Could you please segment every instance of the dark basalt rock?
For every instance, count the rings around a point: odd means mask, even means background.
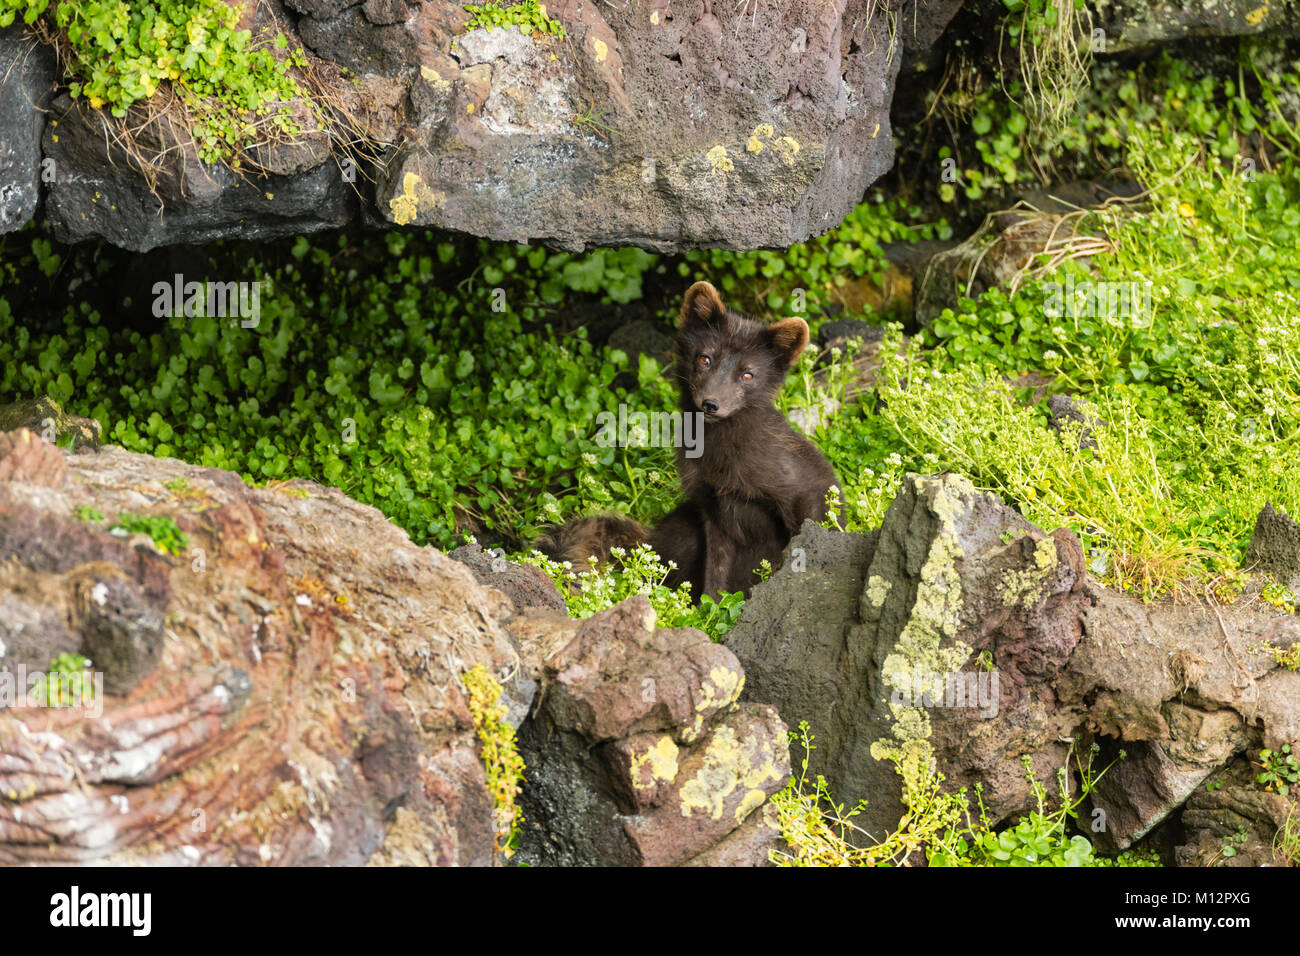
[[[20,228],[35,216],[40,196],[42,173],[41,133],[44,123],[42,111],[55,82],[55,64],[52,50],[41,44],[23,27],[15,25],[0,30],[0,234]]]

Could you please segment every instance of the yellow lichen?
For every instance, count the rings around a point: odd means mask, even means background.
[[[878,608],[882,606],[889,591],[892,586],[892,582],[877,575],[871,575],[868,580],[867,597],[872,606]]]
[[[801,151],[801,146],[794,138],[787,135],[775,141],[772,145],[787,165],[792,165],[797,155]]]
[[[761,153],[764,148],[763,139],[769,139],[775,135],[774,127],[770,124],[764,123],[755,127],[748,139],[746,147],[747,151],[756,154]]]
[[[963,555],[957,536],[956,521],[962,509],[962,496],[974,493],[973,485],[962,476],[950,476],[938,482],[931,508],[940,525],[922,569],[913,609],[892,651],[882,666],[882,681],[906,703],[889,702],[894,721],[890,737],[873,742],[870,752],[875,759],[896,759],[906,789],[918,788],[930,770],[934,754],[930,743],[930,718],[923,709],[907,704],[921,699],[926,687],[913,687],[916,675],[943,675],[960,670],[973,651],[968,645],[954,638],[960,626],[962,587],[955,561]],[[912,475],[910,479],[917,498],[921,498],[934,480]],[[953,639],[952,646],[943,647],[944,638]]]
[[[652,789],[659,781],[672,781],[676,777],[678,770],[678,747],[670,737],[664,737],[642,754],[634,754],[631,759],[630,770],[633,786],[640,790]]]
[[[769,780],[779,781],[784,777],[777,765],[769,745],[762,745],[758,754],[751,753],[732,727],[725,726],[718,729],[711,737],[704,753],[703,764],[692,779],[686,782],[679,790],[682,815],[689,818],[696,811],[705,813],[713,820],[721,820],[727,798],[741,788],[745,791],[737,816],[738,821],[762,801],[753,802],[753,790],[762,793],[762,785]]]
[[[1252,26],[1258,26],[1267,14],[1269,9],[1267,5],[1263,5],[1245,14],[1245,19],[1248,24]]]
[[[608,53],[608,47],[605,42],[597,38],[593,38],[592,42],[592,46],[595,53],[597,62],[602,63],[606,60]]]
[[[422,77],[431,84],[439,91],[443,91],[450,87],[450,82],[444,79],[438,71],[427,66],[422,65],[420,69]]]
[[[723,667],[715,667],[710,670],[709,677],[701,683],[701,698],[696,707],[697,712],[709,712],[718,710],[738,700],[744,683],[744,675]]]
[[[741,823],[753,810],[762,805],[766,798],[765,791],[758,789],[751,789],[746,794],[741,803],[736,809],[734,816],[737,823]]]
[[[1037,541],[1033,555],[1034,569],[1004,571],[1001,578],[1002,590],[1000,597],[1006,606],[1019,606],[1026,610],[1031,609],[1040,597],[1042,584],[1047,576],[1057,567],[1058,559],[1055,541],[1049,537]]]
[[[404,176],[402,193],[389,199],[390,211],[394,222],[399,225],[406,225],[414,220],[422,203],[434,208],[439,207],[445,200],[445,193],[432,191],[422,184],[420,175],[408,171]]]
[[[720,144],[711,148],[706,154],[706,158],[715,172],[730,172],[734,170],[734,164],[727,154],[726,147]]]

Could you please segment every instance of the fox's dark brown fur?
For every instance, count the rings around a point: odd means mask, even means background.
[[[677,455],[682,484],[688,499],[650,530],[622,516],[606,515],[572,521],[538,543],[540,549],[557,559],[584,565],[589,554],[606,560],[610,548],[648,541],[664,561],[677,564],[666,582],[671,586],[690,581],[695,594],[748,590],[758,581],[755,571],[765,558],[775,566],[786,545],[807,518],[824,519],[826,492],[836,479],[832,468],[817,448],[790,426],[773,402],[788,371],[808,343],[808,327],[801,318],[786,319],[769,326],[725,308],[714,286],[700,281],[689,289],[682,305],[677,342],[676,372],[680,385],[680,407],[683,414],[703,413],[705,420],[701,456],[690,459],[680,447]]]

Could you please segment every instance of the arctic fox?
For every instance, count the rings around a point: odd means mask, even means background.
[[[687,291],[681,308],[676,353],[681,412],[704,415],[703,452],[692,458],[678,448],[678,465],[686,500],[651,529],[619,515],[604,515],[571,521],[537,543],[540,551],[584,567],[589,555],[604,561],[611,547],[630,547],[647,541],[664,561],[676,564],[666,582],[671,588],[688,581],[696,597],[726,591],[748,592],[758,580],[756,570],[765,558],[775,566],[788,542],[807,518],[824,519],[827,489],[837,481],[833,469],[818,449],[792,428],[773,403],[787,373],[810,340],[805,320],[793,317],[768,325],[726,308],[714,286],[699,281]]]

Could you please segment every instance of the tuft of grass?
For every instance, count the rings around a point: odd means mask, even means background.
[[[1274,837],[1273,846],[1274,856],[1282,860],[1289,866],[1300,866],[1300,813],[1292,804],[1288,809],[1286,818]]]

